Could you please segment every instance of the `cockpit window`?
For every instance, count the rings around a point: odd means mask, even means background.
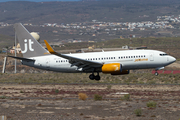
[[[160,56],[165,56],[169,54],[164,53],[166,54],[160,54]]]

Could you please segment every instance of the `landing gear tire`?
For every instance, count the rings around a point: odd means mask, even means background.
[[[100,80],[100,76],[98,74],[96,77],[95,75],[95,80],[98,81]]]
[[[158,76],[158,72],[155,72],[155,75]]]
[[[90,80],[94,80],[94,78],[97,82],[98,80],[99,82],[100,78],[99,74],[95,76],[94,74],[90,74],[89,77]]]
[[[95,78],[94,74],[90,74],[89,77],[89,79],[94,80]]]

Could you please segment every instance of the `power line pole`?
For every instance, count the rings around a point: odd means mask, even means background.
[[[15,58],[16,56],[16,31],[15,33]],[[16,58],[15,61],[15,71],[14,71],[16,74]]]

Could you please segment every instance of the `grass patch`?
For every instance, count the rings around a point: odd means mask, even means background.
[[[97,94],[94,95],[94,100],[97,101],[98,101],[102,100],[102,96]]]
[[[58,88],[57,90],[56,88],[55,93],[58,94],[59,92]]]
[[[130,94],[126,94],[120,99],[123,100],[129,101],[130,99]]]
[[[136,116],[141,116],[142,114],[142,109],[138,108],[140,109],[136,109],[134,112],[135,115],[136,113]]]
[[[106,89],[109,90],[112,88],[112,85],[108,85]]]
[[[151,108],[155,108],[157,104],[157,103],[153,101],[149,101],[146,105],[147,105],[147,107]]]
[[[105,83],[112,84],[155,84],[180,84],[180,75],[178,74],[174,75],[170,74],[169,75],[163,74],[158,75],[160,76],[156,76],[150,73],[132,73],[128,75],[121,76],[112,76],[108,74],[104,74],[100,73],[101,79],[99,82],[95,81],[89,80],[89,74],[83,73],[58,73],[51,72],[53,73],[30,73],[6,74],[1,74],[0,81],[0,83],[11,83],[26,84],[30,83],[41,84],[60,84],[72,83],[95,84],[102,84],[100,83],[107,84]],[[112,89],[112,86],[111,85],[107,85],[106,89],[108,90]]]
[[[25,92],[21,90],[20,93],[24,93]]]
[[[0,96],[0,99],[7,99],[9,97],[5,96]]]

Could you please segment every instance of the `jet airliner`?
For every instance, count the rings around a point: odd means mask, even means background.
[[[46,45],[47,49],[47,50],[41,46],[41,45],[29,32],[21,23],[15,23],[14,26],[18,41],[19,41],[23,56],[24,57],[20,57],[8,56],[18,59],[20,59],[22,64],[25,65],[45,70],[68,73],[91,73],[88,77],[92,80],[100,80],[100,76],[99,73],[101,72],[107,74],[116,75],[120,75],[129,74],[130,70],[139,69],[144,69],[155,68],[156,72],[155,75],[159,75],[158,74],[157,70],[163,69],[166,66],[176,61],[177,60],[173,57],[169,55],[164,52],[155,50],[131,50],[117,51],[97,52],[85,53],[63,54],[59,53],[53,50],[53,49],[45,39],[44,41]]]

